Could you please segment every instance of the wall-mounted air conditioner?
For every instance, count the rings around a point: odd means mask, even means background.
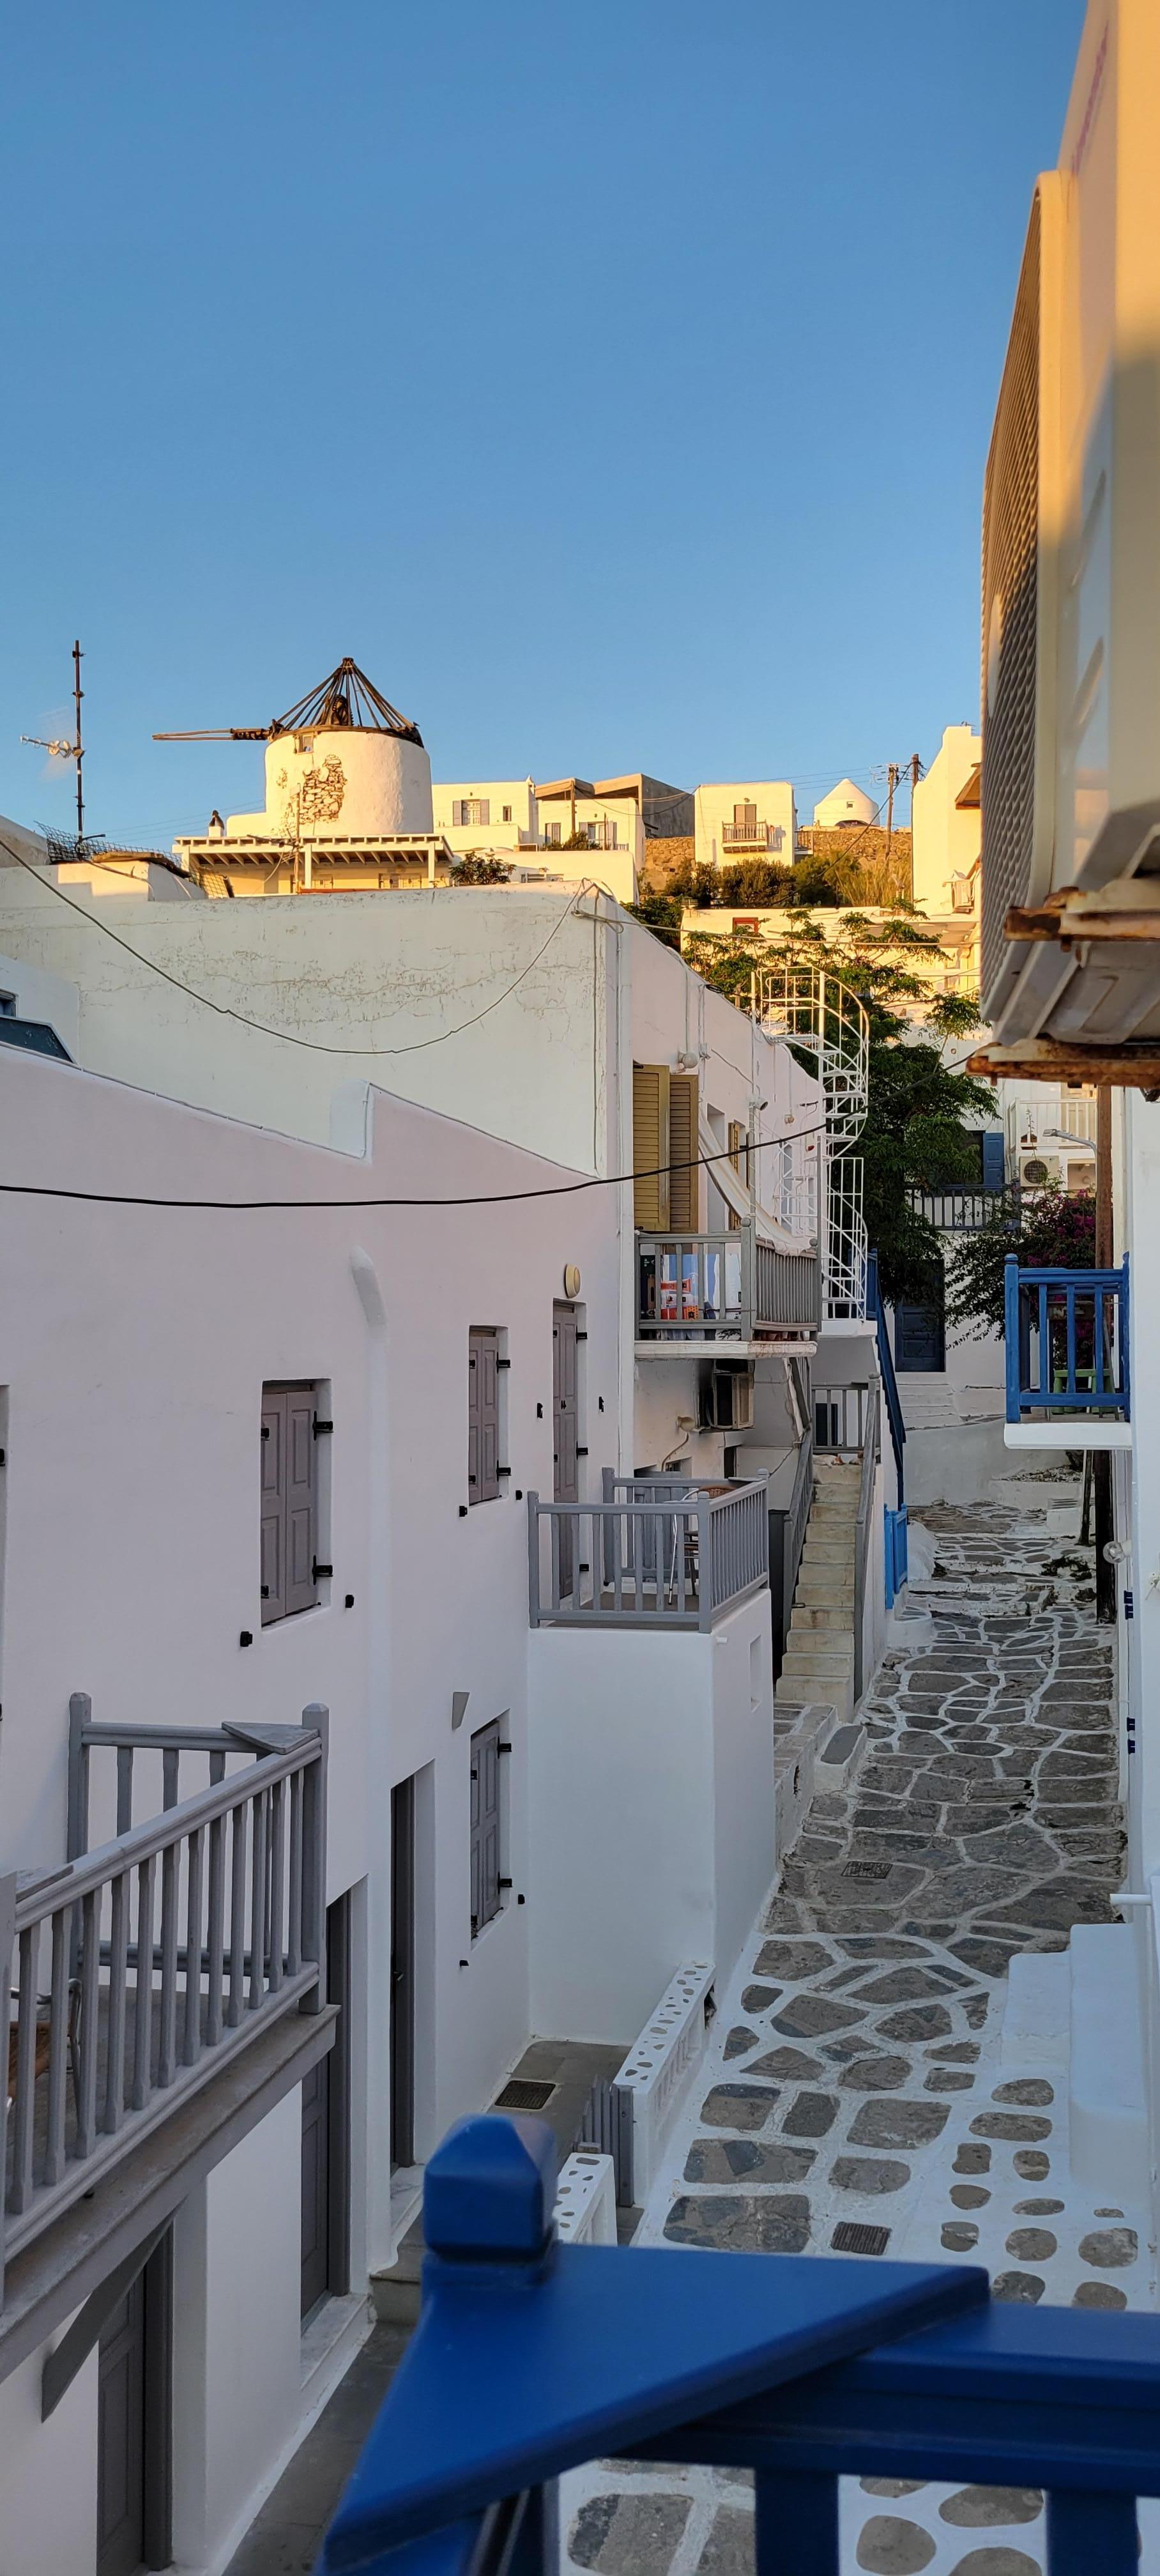
[[[1155,0],[1110,0],[1088,11],[1058,169],[1037,181],[985,479],[983,527],[982,987],[985,1014],[999,1045],[1040,1038],[1092,1047],[1160,1037],[1160,942],[1139,932],[1160,927],[1160,191],[1160,13]],[[1012,906],[1039,915],[1014,940],[1003,935]]]
[[[742,1364],[733,1365],[716,1363],[708,1371],[701,1390],[701,1428],[738,1430],[751,1427],[753,1419],[753,1372]]]
[[[1063,1176],[1060,1156],[1037,1151],[1022,1151],[1019,1160],[1019,1176],[1021,1188],[1032,1189],[1060,1186]]]

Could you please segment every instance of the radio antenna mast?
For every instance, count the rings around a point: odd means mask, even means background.
[[[84,839],[83,763],[84,751],[82,735],[81,703],[84,693],[81,686],[80,665],[83,657],[79,639],[74,641],[72,656],[74,667],[74,737],[72,741],[61,739],[46,740],[36,737],[20,736],[22,742],[45,749],[53,759],[72,759],[75,766],[76,788],[77,832],[78,844]]]

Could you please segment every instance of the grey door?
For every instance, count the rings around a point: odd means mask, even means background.
[[[894,1355],[897,1374],[940,1372],[945,1369],[945,1333],[943,1300],[941,1295],[926,1303],[902,1303],[894,1309]]]
[[[301,2315],[305,2319],[326,2295],[345,2295],[349,2288],[349,2202],[350,2184],[349,2107],[350,1899],[344,1894],[326,1910],[327,2001],[339,2008],[332,2047],[302,2083],[301,2220]]]
[[[578,1331],[575,1307],[557,1300],[553,1307],[553,1499],[559,1503],[578,1502]],[[572,1593],[574,1576],[574,1521],[562,1520],[559,1524],[560,1567],[560,1592],[562,1599]]]
[[[390,2160],[392,2169],[414,2163],[414,2051],[415,2029],[414,1918],[414,1781],[410,1777],[393,1788],[391,1802],[391,1899],[390,2074]]]
[[[500,1853],[499,1721],[494,1721],[474,1734],[471,1741],[470,1868],[471,1933],[473,1938],[499,1913],[501,1904]]]
[[[325,2054],[302,2082],[301,2314],[304,2319],[311,2314],[330,2289],[330,2190],[329,2157],[330,2108],[330,2053]]]
[[[101,2332],[98,2353],[97,2576],[137,2576],[137,2570],[167,2568],[171,2561],[172,2479],[171,2472],[172,2386],[172,2238],[166,2234]]]

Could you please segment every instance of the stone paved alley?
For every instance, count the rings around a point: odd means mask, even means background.
[[[709,2057],[637,2241],[830,2255],[843,2220],[882,2230],[876,2249],[898,2257],[986,2262],[997,2297],[1107,2307],[1149,2304],[1151,2263],[1143,2214],[1074,2186],[1067,2161],[1067,2066],[1000,2055],[1008,1962],[1014,1950],[1064,1950],[1071,1925],[1117,1921],[1108,1894],[1123,1882],[1123,1831],[1110,1650],[1095,1628],[1090,1556],[1073,1552],[1079,1492],[1068,1477],[1009,1479],[1001,1504],[912,1514],[930,1572],[909,1586],[908,1612],[865,1708],[870,1743],[847,1795],[817,1797],[745,1963],[722,2002]],[[751,2496],[732,2472],[640,2470],[605,2462],[565,2482],[569,2564],[605,2576],[745,2576],[752,2566]],[[843,2568],[883,2576],[1034,2576],[1042,2566],[1042,2499],[1031,2491],[845,2481],[842,2500]]]

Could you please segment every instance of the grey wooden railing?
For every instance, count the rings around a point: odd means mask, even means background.
[[[774,1680],[780,1675],[814,1488],[814,1441],[809,1424],[799,1448],[791,1499],[786,1509],[770,1508],[770,1582]]]
[[[709,1629],[720,1614],[768,1581],[767,1483],[764,1476],[743,1484],[700,1485],[668,1479],[614,1480],[615,1498],[592,1504],[542,1503],[535,1492],[528,1493],[530,1625],[622,1626]]]
[[[117,1817],[131,1819],[133,1761],[138,1751],[160,1749],[173,1799],[161,1813],[51,1870],[0,1879],[0,1973],[11,1991],[16,1950],[15,2019],[10,2021],[4,2206],[0,2230],[0,2262],[30,2242],[259,2033],[290,2010],[318,2011],[323,1993],[327,1711],[308,1707],[301,1726],[187,1731],[92,1725],[79,1694],[71,1712],[70,1839],[81,1833],[87,1816],[89,1751],[97,1743],[117,1746]],[[208,1751],[214,1776],[209,1786],[178,1802],[176,1763],[183,1750]],[[226,1758],[248,1750],[258,1755],[226,1779]]]
[[[855,1455],[863,1449],[870,1393],[866,1381],[843,1386],[815,1386],[813,1390],[813,1424],[815,1449],[819,1455]]]
[[[751,1340],[761,1334],[816,1332],[821,1314],[821,1267],[817,1250],[789,1253],[756,1239],[752,1221],[720,1234],[637,1234],[638,1337],[645,1340]]]
[[[875,1385],[869,1392],[869,1401],[864,1424],[859,1495],[855,1537],[854,1632],[854,1661],[853,1692],[855,1706],[861,1696],[864,1684],[864,1617],[873,1525],[873,1502],[880,1447],[880,1422],[881,1404],[879,1387]]]

